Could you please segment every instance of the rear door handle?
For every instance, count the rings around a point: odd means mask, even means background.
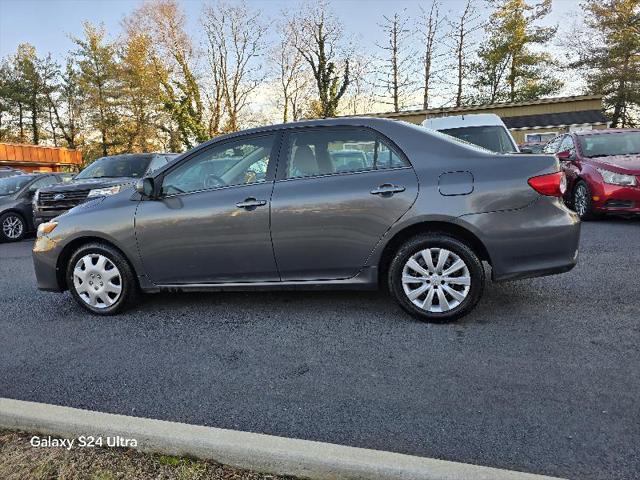
[[[399,193],[405,191],[405,187],[403,186],[388,184],[383,184],[373,190],[369,193],[376,195],[387,196],[391,196],[396,193]]]
[[[236,207],[240,208],[251,209],[261,206],[265,206],[267,202],[263,200],[258,200],[252,197],[250,197],[241,202],[237,203],[236,202]]]

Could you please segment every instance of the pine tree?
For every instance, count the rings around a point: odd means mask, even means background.
[[[570,65],[585,70],[588,90],[592,93],[604,95],[604,105],[610,116],[612,127],[632,127],[640,124],[640,0],[589,0],[582,5],[587,14],[586,20],[589,30],[579,37],[576,47],[578,51],[578,60]]]
[[[507,100],[511,102],[533,100],[556,93],[562,87],[562,83],[551,74],[550,67],[555,64],[551,55],[545,52],[536,51],[533,47],[546,47],[555,34],[558,27],[546,27],[536,26],[536,22],[550,14],[551,0],[544,0],[532,6],[525,0],[491,0],[494,9],[485,28],[488,38],[480,45],[478,53],[479,61],[474,66],[476,77],[475,87],[480,91],[480,100],[490,103]]]

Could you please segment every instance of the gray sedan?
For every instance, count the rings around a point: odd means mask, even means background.
[[[561,203],[565,180],[555,157],[547,155],[500,155],[411,124],[375,118],[345,118],[302,122],[253,129],[220,137],[194,148],[136,185],[111,196],[92,200],[40,226],[33,256],[39,289],[50,291],[70,290],[76,301],[90,312],[103,315],[115,314],[134,301],[140,292],[286,288],[375,288],[386,285],[400,306],[415,317],[429,321],[453,321],[472,311],[481,296],[486,275],[481,262],[489,262],[494,282],[566,272],[577,263],[580,220]],[[340,152],[362,151],[357,161],[345,161]]]

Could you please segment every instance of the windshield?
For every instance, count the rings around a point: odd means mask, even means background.
[[[501,126],[474,126],[472,127],[464,127],[438,130],[441,132],[473,144],[478,145],[492,151],[500,153],[516,153],[517,151],[510,138],[505,128]]]
[[[35,177],[31,176],[20,175],[16,176],[4,178],[0,178],[0,196],[4,196],[13,194],[17,192],[22,189],[25,185],[31,181]]]
[[[75,179],[102,178],[108,178],[127,177],[140,178],[144,176],[148,168],[152,158],[149,154],[144,156],[120,156],[104,157],[97,160],[91,164],[76,176]]]
[[[640,131],[630,131],[628,132],[620,132],[579,136],[578,137],[583,156],[588,158],[618,155],[640,155]]]

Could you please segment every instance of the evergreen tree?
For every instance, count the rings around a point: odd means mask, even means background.
[[[605,107],[609,113],[612,127],[632,127],[640,124],[640,0],[589,0],[582,5],[587,14],[586,20],[589,30],[580,38],[577,45],[578,59],[570,65],[586,70],[587,89],[593,94],[603,94]]]
[[[475,83],[481,101],[492,103],[506,100],[513,102],[532,100],[557,93],[563,84],[552,75],[550,67],[554,65],[554,61],[550,54],[540,50],[546,46],[556,33],[557,27],[538,27],[535,23],[547,16],[551,9],[551,0],[544,0],[532,6],[525,0],[489,0],[494,9],[485,28],[487,39],[480,45],[478,53],[479,60],[474,66],[476,78]]]

